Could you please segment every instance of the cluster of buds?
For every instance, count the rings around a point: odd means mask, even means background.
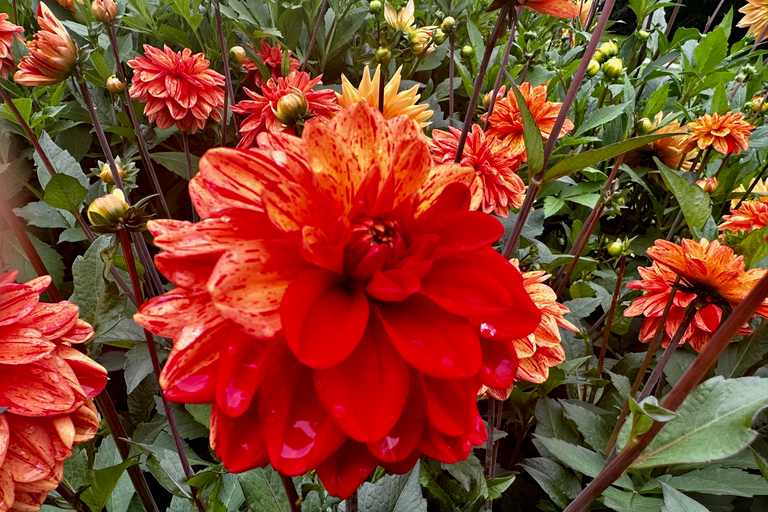
[[[618,56],[619,49],[617,43],[610,41],[602,44],[600,48],[595,53],[593,59],[591,59],[587,68],[586,75],[591,78],[597,75],[602,68],[604,76],[608,79],[614,80],[620,77],[624,70],[623,61]]]
[[[602,64],[606,62],[610,59],[618,56],[619,50],[617,43],[613,41],[609,41],[602,44],[599,49],[595,53],[594,58],[598,63]]]
[[[150,197],[144,198],[132,207],[125,201],[125,197],[121,190],[115,189],[110,193],[96,199],[88,206],[87,215],[94,232],[101,233],[114,233],[124,229],[130,232],[140,232],[146,230],[146,223],[151,216],[146,211]]]

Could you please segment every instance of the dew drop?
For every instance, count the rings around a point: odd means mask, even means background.
[[[497,329],[496,329],[495,325],[489,322],[482,322],[480,325],[480,334],[483,338],[487,339],[491,339],[495,337],[497,333]]]
[[[335,404],[332,409],[332,416],[337,419],[343,419],[346,415],[347,413],[346,408],[339,404]]]

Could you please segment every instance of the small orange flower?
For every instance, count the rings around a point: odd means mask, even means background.
[[[706,115],[689,124],[692,133],[688,135],[685,142],[684,151],[692,151],[697,147],[702,150],[712,147],[717,151],[723,154],[738,154],[743,150],[749,149],[749,143],[748,138],[755,127],[751,124],[743,120],[743,114],[729,112],[723,115],[718,114]]]
[[[15,61],[11,53],[11,47],[14,37],[23,43],[23,40],[19,34],[23,33],[24,29],[8,21],[8,15],[5,13],[0,13],[0,77],[6,78],[16,69]]]
[[[167,46],[162,50],[144,44],[145,57],[140,56],[128,62],[129,66],[135,70],[129,95],[146,104],[144,113],[151,122],[155,122],[161,129],[169,128],[175,124],[180,130],[192,133],[204,128],[209,118],[217,122],[221,120],[224,96],[224,76],[209,68],[209,62],[202,53],[193,54],[188,47],[178,54]]]
[[[695,151],[685,150],[686,138],[685,134],[663,138],[627,152],[623,163],[631,167],[647,167],[652,169],[656,168],[655,158],[668,168],[676,169],[683,159],[681,170],[689,171],[696,154]],[[674,121],[659,128],[664,121],[663,114],[659,112],[649,130],[653,134],[680,133],[685,133],[689,131],[686,127],[681,127],[678,121]]]
[[[280,122],[276,117],[279,102],[281,98],[289,94],[300,94],[304,97],[307,106],[305,119],[330,119],[333,113],[340,109],[334,93],[331,89],[314,90],[315,86],[321,85],[322,74],[313,79],[305,72],[292,71],[286,78],[270,79],[262,88],[262,95],[244,88],[251,100],[245,100],[232,107],[233,112],[248,116],[240,127],[242,137],[238,144],[237,148],[246,149],[252,147],[258,134],[264,131],[295,133],[295,125],[288,126]]]
[[[522,197],[525,187],[523,181],[516,173],[520,165],[520,156],[513,156],[506,146],[496,139],[486,137],[480,125],[473,125],[472,130],[468,135],[461,163],[474,169],[476,175],[471,187],[473,199],[472,207],[481,207],[484,212],[508,218],[509,207],[518,208],[522,205]],[[438,164],[453,163],[456,154],[461,131],[455,128],[449,128],[450,132],[433,131],[430,147],[434,161]]]
[[[276,80],[277,78],[282,77],[282,68],[283,52],[288,51],[289,59],[290,72],[298,70],[300,63],[296,58],[290,57],[292,51],[288,50],[282,50],[280,43],[272,47],[264,40],[260,42],[261,52],[257,51],[252,47],[256,54],[262,61],[271,74],[272,78]],[[248,83],[252,83],[257,87],[262,87],[265,82],[255,62],[250,57],[244,60],[243,65],[247,73],[244,82]]]
[[[574,18],[579,16],[579,6],[570,0],[494,0],[488,9],[490,11],[498,9],[505,3],[511,2],[512,7],[519,5],[536,12],[562,18]]]
[[[768,223],[768,202],[754,201],[744,201],[738,209],[732,210],[731,215],[722,216],[725,221],[719,225],[719,231],[729,230],[734,232],[758,230],[764,228]]]
[[[497,103],[491,116],[487,135],[502,140],[510,149],[514,155],[523,155],[523,161],[527,161],[525,154],[525,144],[523,134],[523,124],[514,91],[510,90],[506,97]],[[532,88],[530,83],[525,82],[520,85],[520,90],[533,117],[544,139],[547,140],[551,137],[555,122],[563,104],[547,101],[547,87],[543,85]],[[566,118],[565,122],[560,132],[557,136],[559,138],[573,130],[574,126],[572,120]],[[482,116],[483,122],[488,118],[487,113]]]
[[[73,13],[76,13],[76,9],[75,5],[74,0],[56,0],[57,3],[63,7],[67,8],[69,10]],[[76,0],[79,4],[83,5],[83,0]]]
[[[747,28],[749,33],[754,35],[757,39],[757,42],[761,42],[765,37],[764,33],[768,24],[768,0],[747,0],[747,4],[738,10],[745,15],[737,26],[741,28]]]
[[[696,181],[696,185],[698,185],[703,190],[709,194],[715,192],[718,186],[718,181],[716,177],[711,178],[706,178]]]
[[[78,50],[65,28],[42,1],[38,6],[37,17],[40,30],[34,34],[33,40],[26,43],[30,55],[22,57],[19,64],[19,69],[15,74],[14,79],[17,83],[28,86],[47,85],[55,85],[68,78],[75,66],[78,56]]]

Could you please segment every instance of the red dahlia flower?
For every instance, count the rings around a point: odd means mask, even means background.
[[[768,203],[754,200],[743,201],[738,209],[733,209],[730,215],[723,216],[724,222],[718,226],[720,231],[729,230],[735,232],[744,231],[748,232],[761,229],[768,225]]]
[[[471,188],[474,203],[482,207],[482,211],[508,218],[509,207],[518,208],[522,205],[522,195],[525,189],[523,181],[516,173],[521,163],[520,155],[514,156],[506,145],[494,138],[486,137],[480,125],[474,125],[468,135],[461,163],[474,169],[475,175]],[[453,163],[457,150],[461,131],[450,127],[448,132],[433,130],[430,147],[435,163]]]
[[[11,48],[14,38],[22,42],[24,41],[19,34],[23,33],[24,29],[9,22],[7,13],[0,13],[0,77],[7,78],[16,68],[15,61],[11,52]]]
[[[491,11],[498,9],[505,3],[510,3],[513,8],[518,5],[536,12],[562,18],[574,18],[579,16],[580,10],[579,6],[570,0],[494,0],[488,10]]]
[[[292,51],[288,50],[282,50],[280,43],[271,48],[266,41],[262,40],[260,43],[261,50],[260,52],[251,47],[270,72],[273,79],[282,78],[282,68],[283,52],[288,51],[289,59],[290,72],[298,70],[300,63],[296,58],[290,57]],[[248,83],[252,83],[257,87],[262,87],[265,82],[255,62],[249,57],[243,61],[243,66],[247,73],[244,82]]]
[[[92,439],[98,428],[99,420],[91,399],[105,387],[107,378],[106,369],[70,346],[90,339],[94,335],[91,326],[79,319],[77,305],[64,301],[56,304],[39,302],[39,296],[50,284],[50,277],[42,277],[23,284],[14,283],[16,272],[0,275],[0,390],[0,408],[8,408],[0,417],[0,512],[38,510],[48,493],[62,480],[63,461],[72,454],[72,445]]]
[[[149,228],[162,252],[156,259],[157,267],[179,288],[147,302],[134,319],[155,334],[174,338],[174,348],[160,379],[168,399],[189,403],[212,403],[212,445],[230,471],[240,472],[269,463],[283,474],[298,475],[315,468],[331,494],[349,496],[377,465],[397,473],[409,470],[421,453],[448,463],[466,459],[473,444],[483,443],[485,429],[476,407],[476,393],[481,384],[502,388],[514,381],[516,355],[513,340],[530,334],[540,322],[540,313],[523,288],[521,273],[490,246],[504,234],[497,219],[469,209],[473,169],[455,165],[433,165],[426,140],[415,122],[403,116],[388,121],[368,103],[360,102],[342,110],[331,122],[307,125],[301,137],[266,132],[259,137],[260,150],[211,149],[201,160],[199,174],[189,183],[192,199],[203,221],[196,223],[168,220],[150,221]]]
[[[30,54],[21,58],[18,70],[15,74],[14,79],[17,83],[28,86],[34,86],[55,85],[68,78],[73,70],[78,58],[78,51],[77,47],[62,24],[44,3],[38,3],[37,18],[40,30],[34,34],[33,39],[25,44]]]
[[[192,133],[204,128],[209,118],[217,122],[221,120],[224,96],[224,76],[209,68],[209,62],[202,53],[193,55],[188,47],[178,54],[167,46],[162,50],[144,44],[145,57],[139,56],[127,63],[135,71],[129,91],[130,96],[146,104],[144,112],[150,122],[155,122],[161,129],[169,128],[175,124],[180,130]]]
[[[239,128],[242,135],[237,148],[246,149],[253,146],[257,135],[263,131],[295,133],[295,127],[298,122],[308,119],[328,119],[340,108],[337,102],[335,94],[332,89],[314,90],[314,86],[321,85],[322,74],[313,79],[305,72],[292,71],[288,76],[270,80],[262,86],[262,94],[255,93],[245,88],[245,92],[253,100],[245,100],[230,108],[233,112],[248,116]],[[292,118],[293,124],[285,124],[277,119],[282,112],[281,98],[288,95],[292,95],[302,101],[302,112],[289,113],[287,117]]]

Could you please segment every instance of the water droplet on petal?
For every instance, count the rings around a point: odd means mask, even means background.
[[[495,337],[497,333],[497,329],[496,329],[495,325],[489,322],[482,322],[480,325],[480,334],[483,338],[487,339],[491,339]]]

